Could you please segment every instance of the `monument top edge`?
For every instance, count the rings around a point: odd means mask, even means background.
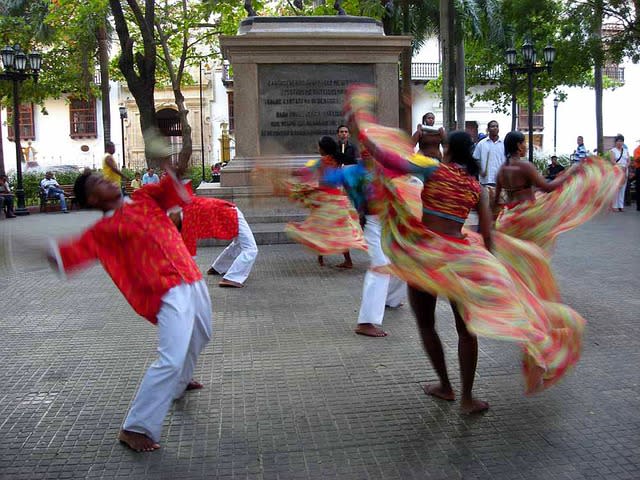
[[[354,34],[385,35],[381,21],[368,17],[335,15],[337,16],[302,16],[280,17],[249,17],[241,22],[238,31],[238,35],[269,33],[290,33],[311,34],[337,32],[344,34]]]

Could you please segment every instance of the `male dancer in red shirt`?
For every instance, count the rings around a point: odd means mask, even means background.
[[[85,173],[73,185],[78,205],[101,210],[108,214],[78,237],[60,242],[53,246],[49,259],[65,273],[80,269],[98,259],[136,312],[158,327],[158,357],[145,374],[118,438],[135,451],[152,451],[158,449],[163,421],[173,400],[180,397],[186,389],[201,388],[200,384],[190,381],[199,355],[211,338],[212,331],[211,304],[208,289],[197,266],[188,251],[177,229],[167,214],[168,209],[186,204],[189,200],[188,192],[173,174],[166,175],[159,184],[148,185],[134,192],[129,199],[123,199],[118,186],[97,175]],[[138,265],[137,271],[132,271],[129,266]]]
[[[224,275],[219,283],[220,287],[242,288],[250,273],[258,253],[258,249],[252,231],[239,208],[231,202],[215,198],[193,196],[189,204],[184,207],[180,215],[171,215],[174,222],[180,231],[187,248],[192,256],[196,256],[197,240],[202,239],[213,238],[233,241],[214,261],[207,273],[211,275]]]

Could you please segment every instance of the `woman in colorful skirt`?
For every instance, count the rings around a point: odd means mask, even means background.
[[[496,198],[504,190],[509,201],[500,213],[496,222],[496,230],[509,236],[532,242],[540,246],[549,256],[558,234],[572,229],[586,222],[611,202],[624,175],[623,169],[597,157],[589,157],[571,168],[566,174],[548,182],[537,171],[532,163],[519,158],[525,154],[527,148],[524,135],[519,132],[509,132],[504,139],[505,153],[507,160],[498,173],[496,189]]]
[[[291,199],[301,202],[305,207],[310,209],[310,214],[302,223],[292,222],[285,227],[286,233],[295,241],[307,247],[318,254],[319,265],[324,266],[324,255],[337,254],[342,253],[345,261],[337,266],[341,268],[352,268],[352,262],[349,249],[355,249],[368,250],[359,222],[359,218],[346,195],[340,187],[323,181],[326,171],[330,169],[336,169],[340,166],[333,155],[337,152],[337,144],[333,138],[326,136],[320,139],[318,147],[321,159],[309,165],[299,174],[303,177],[301,182],[288,182],[285,188],[289,191],[289,195]],[[312,177],[319,179],[317,186],[312,183]]]
[[[397,130],[378,125],[372,113],[376,90],[365,86],[355,86],[348,93],[348,112],[360,132],[360,139],[378,162],[386,168],[397,172],[419,174],[425,178],[421,195],[422,211],[416,216],[403,196],[403,189],[395,185],[383,173],[382,168],[375,168],[383,247],[392,264],[385,268],[411,284],[410,297],[425,348],[439,377],[439,385],[425,387],[425,392],[445,400],[453,400],[455,395],[447,374],[441,344],[434,327],[435,298],[441,294],[453,303],[459,337],[459,352],[462,374],[462,410],[467,413],[481,412],[489,408],[487,403],[473,398],[471,393],[477,358],[477,335],[519,343],[523,350],[523,369],[526,393],[535,393],[557,382],[579,358],[584,319],[569,307],[558,303],[557,290],[545,254],[535,245],[501,235],[491,236],[491,217],[486,193],[482,191],[476,177],[477,166],[471,158],[471,140],[465,132],[453,132],[443,163],[414,153],[408,136]],[[461,227],[471,208],[477,208],[480,214],[482,237]]]

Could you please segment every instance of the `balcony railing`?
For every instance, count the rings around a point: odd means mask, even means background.
[[[603,72],[604,76],[608,77],[608,78],[617,82],[623,83],[625,82],[624,75],[624,67],[620,67],[616,65],[612,65],[603,67]]]
[[[421,63],[412,63],[411,76],[413,81],[427,81],[437,79],[440,74],[440,63]],[[478,74],[488,83],[497,78],[502,74],[502,68],[499,67],[486,71],[475,65],[467,65],[465,68],[467,75],[472,74]]]

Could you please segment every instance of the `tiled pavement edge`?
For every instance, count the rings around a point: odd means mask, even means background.
[[[254,270],[245,289],[219,289],[216,277],[208,277],[214,308],[214,339],[201,358],[196,377],[207,385],[176,403],[164,426],[161,451],[135,455],[114,440],[145,367],[154,359],[155,328],[135,315],[100,267],[94,267],[67,281],[59,281],[42,263],[17,263],[13,274],[0,276],[0,479],[82,478],[191,479],[201,478],[276,479],[635,479],[640,478],[640,323],[639,264],[640,214],[631,211],[603,216],[560,239],[553,263],[565,300],[589,320],[582,362],[565,381],[539,396],[523,397],[517,346],[481,339],[476,394],[492,403],[490,412],[472,419],[459,414],[457,405],[435,401],[422,393],[420,383],[434,377],[420,346],[409,307],[387,312],[384,325],[391,335],[384,339],[369,339],[353,334],[367,256],[356,252],[352,271],[317,266],[313,256],[296,245],[262,246]],[[64,215],[51,214],[0,222],[4,237],[75,232],[98,216],[83,212]],[[438,304],[439,327],[455,387],[459,387],[455,335],[449,306],[443,300]],[[198,264],[204,269],[220,248],[200,249]],[[18,252],[26,249],[23,241],[11,246]],[[328,257],[328,264],[338,264],[340,257]]]

